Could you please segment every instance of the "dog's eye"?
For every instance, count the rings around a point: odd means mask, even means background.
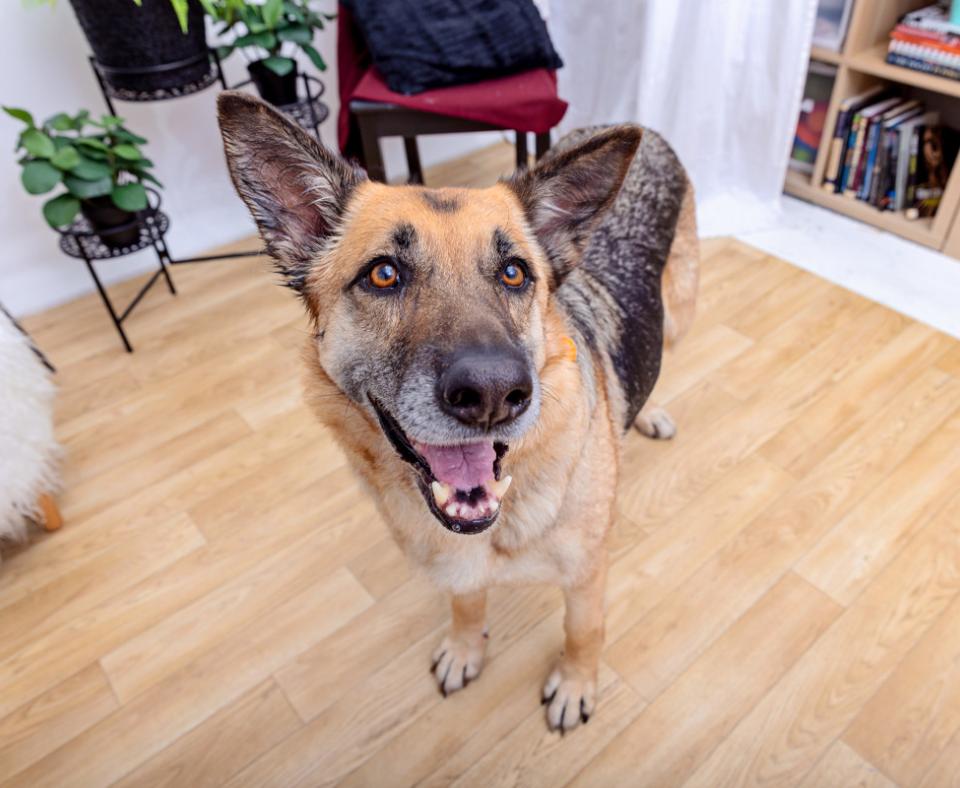
[[[395,264],[389,261],[385,261],[379,263],[372,268],[368,275],[368,280],[371,285],[378,289],[386,289],[394,287],[399,283],[399,272]]]
[[[514,289],[522,288],[526,284],[527,276],[523,267],[518,261],[508,261],[501,270],[500,275],[500,279],[503,284],[509,288]]]

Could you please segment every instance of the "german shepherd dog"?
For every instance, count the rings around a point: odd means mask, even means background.
[[[285,282],[300,294],[314,329],[305,349],[307,397],[320,421],[333,432],[405,554],[452,596],[452,627],[432,655],[432,671],[444,695],[461,689],[480,674],[485,652],[486,589],[500,584],[551,583],[562,587],[565,598],[565,648],[542,689],[549,728],[566,731],[589,719],[595,708],[597,671],[604,635],[605,537],[613,521],[621,439],[632,424],[652,437],[671,437],[673,428],[668,415],[645,404],[658,376],[664,342],[675,342],[691,323],[698,278],[698,253],[692,187],[671,148],[655,133],[630,125],[582,130],[567,136],[534,167],[486,189],[384,186],[332,153],[264,103],[245,94],[225,91],[218,100],[219,118],[230,174]]]

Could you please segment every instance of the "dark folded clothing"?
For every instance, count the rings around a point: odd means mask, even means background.
[[[374,64],[392,91],[411,95],[432,88],[478,81],[537,68],[557,69],[563,65],[553,46],[544,23],[531,0],[345,0],[367,43]]]

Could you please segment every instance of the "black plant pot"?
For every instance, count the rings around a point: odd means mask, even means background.
[[[130,246],[139,240],[141,227],[136,213],[123,210],[114,205],[109,195],[81,200],[81,212],[98,234],[103,243],[108,247],[115,248]]]
[[[205,35],[203,10],[197,0],[190,0],[188,15],[188,32],[183,34],[170,0],[144,0],[140,7],[131,0],[69,0],[93,52],[99,71],[110,86],[116,90],[143,92],[177,89],[202,80],[211,70]]]
[[[280,76],[268,68],[261,59],[247,65],[248,71],[261,97],[266,101],[276,106],[282,106],[296,103],[298,99],[297,88],[298,70],[295,62],[294,67],[288,74]]]

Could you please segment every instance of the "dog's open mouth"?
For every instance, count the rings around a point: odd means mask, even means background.
[[[497,518],[502,500],[511,482],[511,476],[501,477],[501,460],[509,447],[501,442],[485,441],[446,446],[425,444],[409,439],[394,418],[374,399],[370,398],[382,429],[398,454],[417,471],[418,485],[429,509],[445,528],[457,533],[476,534],[488,529]]]

